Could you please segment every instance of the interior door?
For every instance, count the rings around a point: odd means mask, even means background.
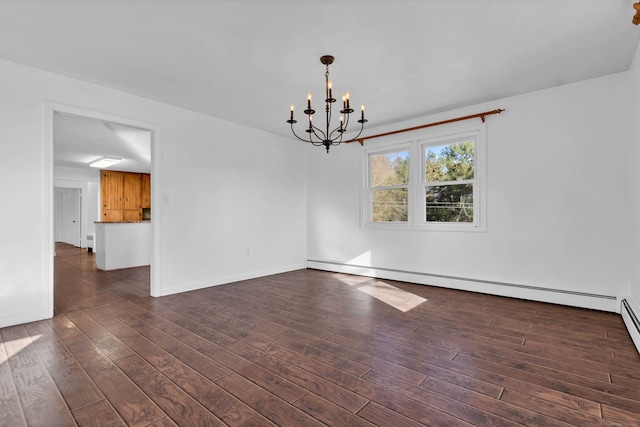
[[[60,226],[60,232],[59,241],[81,248],[81,190],[74,188],[59,188],[55,190],[60,193],[59,204],[60,220],[58,223]]]

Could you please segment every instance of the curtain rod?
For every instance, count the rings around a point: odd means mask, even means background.
[[[465,120],[476,118],[481,118],[482,122],[485,122],[485,116],[496,114],[500,114],[502,112],[506,110],[503,109],[497,109],[491,111],[455,118],[437,122],[408,128],[397,130],[379,134],[357,138],[346,142],[350,143],[353,142],[359,142],[362,146],[364,144],[364,140],[406,132],[420,129]]]

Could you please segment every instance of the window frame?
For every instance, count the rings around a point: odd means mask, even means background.
[[[366,201],[365,206],[367,207],[366,214],[366,221],[371,224],[384,224],[386,228],[394,228],[399,227],[403,228],[412,223],[414,210],[412,192],[413,194],[412,181],[414,180],[412,168],[413,157],[415,153],[411,144],[405,143],[399,143],[392,146],[383,147],[376,150],[368,151],[365,157],[365,197]],[[376,155],[381,155],[398,152],[404,152],[408,152],[409,158],[409,181],[407,185],[400,185],[376,187],[372,186],[372,166],[371,158]],[[407,221],[373,222],[373,192],[377,190],[407,188]]]
[[[448,126],[442,130],[426,129],[411,132],[410,138],[389,137],[372,144],[364,149],[362,163],[364,167],[361,203],[361,228],[383,230],[451,231],[460,232],[486,232],[486,166],[487,160],[486,125],[484,123],[464,126]],[[450,144],[466,141],[474,139],[474,180],[453,181],[450,183],[471,183],[473,187],[473,222],[456,223],[452,222],[426,222],[426,173],[425,150],[427,146]],[[371,186],[371,159],[374,155],[409,150],[409,174],[408,199],[409,209],[407,222],[373,222],[372,210],[373,206]]]

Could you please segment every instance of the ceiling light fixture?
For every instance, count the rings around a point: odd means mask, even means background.
[[[312,117],[315,112],[311,107],[312,97],[310,91],[307,98],[307,108],[303,111],[308,117],[309,127],[305,130],[309,134],[308,139],[302,138],[296,134],[293,125],[298,122],[294,118],[294,104],[291,104],[290,110],[290,119],[286,122],[291,124],[291,129],[294,135],[299,139],[305,142],[309,142],[315,146],[324,146],[328,154],[330,146],[338,145],[344,142],[353,142],[362,132],[364,125],[367,121],[364,115],[364,104],[361,105],[361,117],[358,121],[361,125],[360,130],[355,137],[347,141],[343,141],[343,133],[347,131],[350,114],[354,112],[350,105],[350,96],[348,90],[342,97],[343,107],[340,111],[339,126],[332,130],[330,130],[331,125],[332,105],[336,100],[332,95],[332,83],[329,79],[329,65],[334,62],[334,56],[326,55],[320,58],[321,63],[326,66],[325,78],[326,82],[325,87],[325,98],[326,128],[323,130],[313,124]]]
[[[107,168],[116,164],[120,162],[122,159],[120,158],[108,156],[103,156],[89,163],[90,168],[91,167],[98,168]]]

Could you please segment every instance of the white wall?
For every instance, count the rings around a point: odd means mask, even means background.
[[[624,294],[628,284],[628,202],[633,199],[627,173],[627,149],[632,134],[630,124],[637,115],[632,112],[628,72],[474,106],[378,129],[368,129],[366,135],[502,108],[507,111],[487,118],[488,169],[487,229],[486,233],[466,232],[387,231],[361,229],[359,224],[362,148],[357,144],[334,148],[328,156],[321,150],[308,150],[308,231],[307,254],[309,266],[347,272],[362,273],[490,293],[614,311],[619,309],[615,297]],[[384,141],[374,139],[365,141],[367,145],[379,144]],[[444,127],[434,127],[432,132],[442,132]],[[346,254],[340,251],[342,244],[347,244]],[[464,122],[449,127],[465,127]],[[406,275],[390,269],[411,272]]]
[[[48,206],[53,189],[51,166],[46,163],[47,101],[155,125],[157,129],[155,159],[162,174],[153,178],[153,196],[166,195],[167,204],[154,199],[154,218],[156,252],[152,275],[159,295],[302,267],[305,253],[305,208],[304,153],[302,145],[280,137],[171,106],[5,61],[0,60],[0,149],[0,169],[6,178],[0,181],[0,191],[3,196],[3,208],[0,215],[0,327],[45,318],[52,311],[50,294],[52,274],[48,269],[51,246],[52,206]],[[246,255],[246,247],[252,247],[252,255]]]
[[[629,245],[630,285],[626,297],[636,316],[640,318],[640,119],[640,64],[640,44],[634,57],[634,62],[629,73],[630,79],[628,90],[633,100],[633,105],[632,109],[633,115],[630,121],[633,133],[627,156],[628,160],[629,180],[631,184],[629,195],[630,208],[629,213],[629,232],[630,240]],[[640,335],[629,318],[625,315],[625,320],[637,347],[640,352]]]

